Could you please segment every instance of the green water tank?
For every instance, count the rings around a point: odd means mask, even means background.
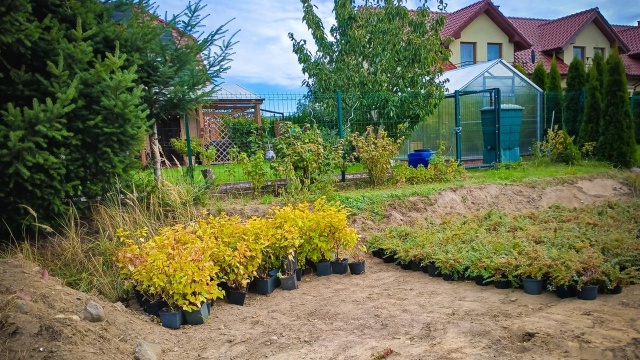
[[[514,162],[520,160],[520,149],[519,149],[523,107],[517,105],[510,104],[501,106],[500,119],[500,145],[499,149],[501,156],[501,162]],[[480,110],[483,136],[483,163],[488,164],[496,162],[496,120],[494,107],[485,107]]]

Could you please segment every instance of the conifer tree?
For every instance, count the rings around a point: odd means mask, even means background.
[[[547,79],[546,97],[547,115],[547,127],[551,129],[551,124],[560,126],[562,123],[562,112],[563,102],[561,78],[557,65],[557,61],[554,54],[552,59]]]
[[[534,71],[532,77],[532,82],[538,86],[541,90],[546,91],[547,78],[547,74],[541,61],[538,61],[534,69]]]
[[[577,136],[582,122],[584,111],[584,96],[583,91],[586,85],[586,77],[584,63],[577,57],[574,58],[570,64],[567,77],[567,87],[565,93],[565,109],[563,119],[563,129],[567,132],[569,136]]]
[[[589,80],[586,91],[587,95],[583,121],[581,125],[578,140],[578,144],[593,143],[597,143],[600,137],[600,125],[602,117],[602,92],[601,85],[598,78],[599,76],[596,67],[592,66],[589,71]]]
[[[605,83],[603,103],[603,114],[601,126],[601,136],[598,145],[599,154],[603,159],[615,166],[630,167],[634,165],[636,154],[636,146],[634,125],[630,109],[625,68],[617,49],[613,48],[611,53],[607,59],[605,65]]]
[[[526,77],[528,77],[528,73],[527,72],[524,68],[521,63],[516,63],[515,65],[515,69],[519,72]]]

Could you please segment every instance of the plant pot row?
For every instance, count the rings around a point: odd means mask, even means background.
[[[320,261],[315,264],[316,272],[316,276],[327,276],[333,274],[343,275],[349,272],[354,275],[359,275],[365,272],[365,261],[354,262],[350,262],[346,259],[342,259],[331,261],[326,260],[324,261]]]
[[[171,329],[177,329],[184,324],[193,325],[199,325],[204,323],[210,314],[211,308],[210,304],[202,304],[202,306],[198,309],[191,311],[164,309],[159,311],[158,315],[160,318],[162,326]]]
[[[426,273],[431,277],[442,277],[444,281],[454,281],[457,277],[451,273],[442,273],[434,261],[428,262],[425,266],[413,261],[405,263],[401,261],[393,254],[386,254],[385,249],[375,249],[371,251],[373,256],[382,259],[384,263],[394,263],[403,269],[415,271],[421,270]],[[577,297],[583,300],[595,300],[599,291],[608,294],[620,294],[622,291],[622,287],[618,285],[611,289],[607,289],[603,290],[596,285],[584,285],[580,289],[575,285],[557,287],[555,291],[558,297],[563,298]],[[488,286],[493,284],[497,289],[509,289],[513,287],[512,281],[506,279],[498,280],[492,280],[479,275],[467,279],[473,281],[480,286]],[[534,295],[538,295],[543,292],[545,285],[544,280],[525,278],[522,281],[522,287],[526,294]]]

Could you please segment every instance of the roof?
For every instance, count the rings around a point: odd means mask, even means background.
[[[446,93],[450,94],[457,90],[463,90],[474,81],[497,65],[500,64],[509,69],[512,74],[530,85],[539,92],[543,91],[529,79],[508,63],[502,59],[498,59],[489,62],[485,62],[448,71],[442,75],[441,80],[446,80]]]
[[[627,55],[640,55],[640,26],[624,26],[614,25],[614,28],[618,34],[628,46],[630,49],[627,53]]]
[[[212,100],[218,100],[216,101],[225,100],[258,100],[262,101],[265,99],[261,97],[241,86],[236,84],[222,84],[219,88],[210,98]]]
[[[499,10],[490,0],[482,0],[451,13],[440,13],[446,17],[446,21],[443,29],[441,33],[441,37],[452,37],[455,39],[459,39],[463,30],[479,16],[484,13],[509,37],[509,41],[514,43],[515,51],[527,49],[532,45],[520,32]]]
[[[597,8],[593,8],[556,19],[544,19],[509,17],[508,19],[526,38],[532,45],[531,49],[516,51],[514,55],[514,63],[520,63],[528,73],[532,73],[537,62],[541,61],[547,72],[550,67],[553,52],[563,50],[573,43],[575,39],[589,24],[594,23],[607,39],[613,44],[618,44],[622,54],[632,50],[616,30],[621,27],[614,28],[610,25]],[[568,71],[569,65],[560,59],[557,59],[558,69],[561,74],[566,75]],[[532,62],[532,52],[535,61]],[[628,61],[633,62],[633,58]]]

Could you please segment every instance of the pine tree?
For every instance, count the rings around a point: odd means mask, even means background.
[[[553,126],[562,124],[562,112],[563,102],[561,78],[557,65],[557,61],[554,54],[552,59],[550,69],[548,75],[546,93],[547,119],[546,123],[548,128],[551,128],[552,118],[553,120]]]
[[[578,144],[593,143],[597,143],[600,137],[600,125],[602,117],[602,92],[601,85],[598,78],[598,71],[595,66],[591,66],[589,73],[589,80],[586,91],[587,95],[582,126],[581,124],[578,140]]]
[[[584,95],[583,91],[586,85],[586,76],[584,64],[578,57],[575,57],[570,64],[567,77],[567,87],[565,93],[565,109],[563,119],[563,129],[567,132],[569,136],[577,136],[582,122],[584,111]]]
[[[605,63],[605,83],[603,103],[603,120],[601,124],[601,136],[598,145],[599,154],[604,160],[609,162],[615,166],[630,167],[634,165],[636,154],[636,146],[634,125],[631,113],[627,87],[627,82],[624,65],[616,48],[614,48]]]
[[[547,74],[541,61],[538,61],[534,69],[533,75],[532,76],[532,80],[538,87],[544,91],[546,91],[547,79]]]

